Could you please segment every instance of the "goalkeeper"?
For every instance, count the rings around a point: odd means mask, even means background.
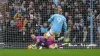
[[[42,44],[45,38],[42,36],[35,36],[34,34],[32,35],[31,36],[35,43],[36,44],[32,45],[32,49],[42,49],[44,47],[49,48],[57,48],[57,45],[54,41],[55,37],[56,36],[50,36],[47,40],[45,44],[43,46]],[[56,47],[55,47],[55,46],[56,46]]]

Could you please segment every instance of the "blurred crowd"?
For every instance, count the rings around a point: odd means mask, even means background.
[[[4,16],[1,12],[0,15],[0,31],[2,31],[3,30],[5,34],[4,35],[4,39],[5,37],[4,41],[9,42],[30,42],[31,40],[31,34],[34,34],[38,36],[43,36],[43,34],[47,32],[50,28],[51,24],[50,26],[49,23],[47,21],[50,17],[52,15],[56,13],[55,9],[53,8],[57,7],[61,7],[63,11],[63,15],[66,17],[67,23],[66,21],[67,25],[67,33],[66,33],[68,38],[70,38],[70,42],[89,42],[90,40],[90,18],[91,20],[90,14],[91,10],[90,6],[91,4],[89,0],[9,0],[6,6],[7,6]],[[93,0],[93,16],[92,14],[93,22],[93,41],[99,40],[100,36],[100,0]]]

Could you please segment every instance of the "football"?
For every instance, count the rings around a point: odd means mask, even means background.
[[[36,46],[31,44],[32,45],[28,45],[28,49],[37,49],[37,47]]]

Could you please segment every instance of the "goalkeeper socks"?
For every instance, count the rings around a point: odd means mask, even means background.
[[[43,45],[44,47],[47,40],[46,38],[45,38],[42,43],[42,47]]]

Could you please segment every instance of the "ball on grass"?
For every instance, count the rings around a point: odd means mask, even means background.
[[[28,49],[36,49],[38,48],[34,45],[30,45],[29,44]]]
[[[30,45],[29,44],[28,49],[32,49],[32,45]]]

